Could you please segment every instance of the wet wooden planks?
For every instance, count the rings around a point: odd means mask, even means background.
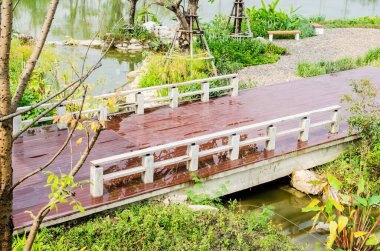
[[[160,108],[143,115],[127,115],[113,118],[107,125],[107,130],[103,131],[88,160],[77,176],[77,180],[89,180],[89,161],[151,146],[158,145],[232,128],[338,104],[341,97],[351,91],[350,83],[354,80],[359,80],[365,78],[371,79],[380,88],[380,69],[369,67],[335,74],[300,80],[280,84],[242,91],[236,99],[226,96],[214,99],[207,103],[196,102],[184,105],[176,109],[166,108]],[[95,207],[188,181],[192,178],[181,165],[170,168],[162,168],[156,172],[155,183],[151,184],[143,184],[137,180],[128,179],[131,182],[106,183],[104,198],[91,199],[88,185],[82,190],[76,190],[76,196],[86,208]],[[312,130],[309,142],[301,144],[297,142],[297,135],[279,139],[276,150],[270,154],[262,151],[254,152],[249,149],[241,152],[242,158],[236,161],[228,161],[224,154],[214,155],[202,160],[202,169],[198,171],[198,175],[203,177],[285,153],[324,143],[346,135],[347,125],[343,125],[341,132],[337,135],[329,135],[326,128]],[[60,147],[67,137],[67,131],[52,131],[24,137],[14,143],[13,159],[14,163],[14,179],[16,180],[47,162]],[[33,177],[19,187],[14,192],[14,222],[17,229],[29,224],[31,217],[23,211],[29,210],[36,212],[47,200],[49,189],[43,187],[46,182],[47,175],[40,174]],[[56,173],[63,172],[67,173],[71,166],[78,160],[84,145],[76,146],[75,139],[83,136],[78,133],[74,138],[73,142],[53,164],[49,169]],[[69,205],[61,205],[59,212],[52,212],[49,217],[57,217],[72,213]],[[121,163],[115,168],[120,169],[125,168],[125,163]],[[208,142],[212,144],[219,142]]]

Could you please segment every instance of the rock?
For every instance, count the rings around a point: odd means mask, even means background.
[[[133,79],[132,80],[136,78],[138,73],[138,71],[131,71],[127,74],[127,78],[129,79]]]
[[[129,46],[128,44],[127,50],[130,51],[134,51],[143,50],[143,46],[140,44],[130,44]]]
[[[147,29],[147,30],[151,32],[154,31],[155,27],[160,25],[157,24],[157,23],[150,21],[145,23],[143,25],[141,25]]]
[[[140,42],[140,41],[134,38],[133,38],[128,42],[131,44],[139,44]]]
[[[156,26],[154,30],[155,35],[161,39],[169,39],[173,38],[175,31],[167,26]]]
[[[219,211],[219,209],[215,207],[207,205],[188,205],[189,208],[193,211],[203,211],[207,210],[212,211]]]
[[[324,232],[328,232],[329,230],[329,223],[318,222],[316,226],[315,227],[315,231],[320,233]]]
[[[258,38],[254,38],[264,44],[266,44],[270,43],[270,41],[262,37],[256,37]]]
[[[327,182],[321,176],[316,174],[315,172],[307,170],[302,170],[300,171],[294,171],[292,174],[291,185],[298,190],[307,194],[310,194],[315,195],[320,194],[323,190],[323,189],[327,184]]]
[[[175,204],[185,204],[188,198],[188,196],[186,195],[180,195],[176,194],[178,195],[173,195],[165,198],[163,201],[164,204],[168,206],[168,205]]]

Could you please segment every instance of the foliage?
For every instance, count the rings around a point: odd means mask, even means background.
[[[355,58],[349,57],[341,59],[334,61],[321,61],[316,63],[306,62],[302,62],[298,64],[297,68],[297,72],[299,76],[304,77],[310,77],[339,72],[339,71],[343,71],[365,66],[378,64],[380,60],[380,48],[376,48],[370,50],[362,57]]]
[[[57,55],[48,48],[46,48],[42,53],[41,58],[38,62],[36,67],[31,77],[19,106],[28,106],[36,103],[42,100],[58,87],[54,85],[56,82],[54,78],[55,72],[55,66],[57,62]],[[23,43],[17,39],[12,39],[10,66],[10,72],[11,90],[12,94],[15,92],[17,87],[19,78],[25,65],[33,50],[33,45],[28,43]],[[33,117],[42,111],[37,109],[24,114],[25,119]]]
[[[143,26],[139,24],[137,24],[132,27],[131,27],[123,21],[122,21],[118,23],[117,23],[111,31],[111,35],[107,34],[101,35],[102,40],[103,39],[107,39],[112,38],[117,42],[129,42],[133,39],[135,39],[143,43],[148,43],[152,50],[157,50],[160,48],[161,44],[160,40],[154,33],[149,31]]]
[[[264,250],[298,250],[295,246],[291,244],[286,236],[279,233],[269,219],[267,212],[258,213],[254,212],[241,213],[229,208],[219,208],[219,212],[211,211],[191,211],[186,205],[176,205],[166,206],[156,203],[145,203],[130,206],[124,210],[120,210],[110,216],[98,217],[75,227],[64,226],[48,229],[42,229],[38,235],[33,250]],[[25,237],[15,237],[14,250],[21,250]]]
[[[340,250],[356,250],[365,251],[374,250],[380,246],[379,240],[374,234],[375,227],[380,224],[380,216],[374,219],[372,212],[378,208],[380,204],[380,195],[376,194],[372,195],[366,191],[364,178],[359,179],[357,193],[355,194],[347,194],[341,193],[342,183],[328,172],[328,184],[325,190],[327,191],[336,190],[338,195],[329,192],[327,202],[323,202],[318,199],[313,199],[311,203],[301,211],[305,212],[317,212],[313,219],[314,219],[313,227],[315,227],[318,220],[322,217],[324,221],[329,222],[329,229],[330,233],[326,241],[327,249],[336,248]]]
[[[279,0],[275,0],[275,1],[266,5],[264,1],[262,0],[260,8],[252,7],[251,9],[247,9],[247,14],[250,19],[251,29],[255,37],[261,36],[262,37],[268,37],[268,31],[275,30],[301,30],[301,37],[309,37],[315,35],[313,27],[310,25],[309,20],[301,16],[296,14],[297,9],[293,9],[292,7],[289,14],[282,10],[277,10]]]
[[[377,98],[376,88],[367,80],[365,79],[358,82],[352,82],[353,94],[344,96],[342,100],[349,104],[348,109],[350,113],[348,120],[351,133],[358,133],[361,137],[361,141],[353,145],[343,154],[337,160],[322,167],[317,170],[319,172],[332,172],[337,178],[343,182],[343,191],[347,193],[354,193],[357,189],[357,182],[362,176],[365,180],[368,188],[372,193],[380,193],[380,109],[380,105]]]
[[[380,27],[380,17],[376,16],[372,17],[366,16],[367,17],[362,17],[350,19],[341,19],[327,20],[322,17],[317,18],[314,18],[314,20],[321,24],[325,25],[326,28],[374,28],[379,29]]]
[[[142,88],[160,85],[183,82],[196,79],[200,79],[210,77],[212,73],[211,65],[207,62],[202,60],[191,60],[181,57],[170,59],[166,58],[161,54],[153,54],[146,60],[146,65],[142,67],[143,71],[142,77],[139,82],[139,86]],[[180,86],[178,91],[182,92],[191,91],[201,87],[198,85],[188,85],[186,86]],[[164,96],[168,94],[167,90],[163,90],[159,95]]]

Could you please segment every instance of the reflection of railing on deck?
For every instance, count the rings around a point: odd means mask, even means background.
[[[94,114],[101,120],[106,120],[109,114],[109,110],[107,106],[101,103],[102,100],[115,97],[124,99],[118,105],[116,112],[133,110],[138,114],[143,114],[147,104],[159,103],[158,106],[162,106],[162,102],[169,102],[170,107],[174,108],[178,106],[180,100],[186,97],[197,95],[201,95],[201,102],[208,102],[211,93],[226,91],[230,91],[230,95],[234,97],[238,95],[238,81],[237,74],[226,75],[189,81],[181,83],[162,85],[144,88],[129,90],[118,92],[105,94],[92,97],[92,99],[97,101],[94,106],[98,108],[81,111],[84,114]],[[61,117],[68,113],[73,115],[78,114],[78,111],[68,112],[66,106],[73,105],[79,105],[82,100],[79,99],[73,100],[64,101],[61,105],[56,108],[57,115]],[[21,130],[23,126],[33,121],[31,119],[23,121],[21,115],[18,116],[14,117],[13,122],[14,127],[13,132],[16,133]],[[150,98],[143,94],[147,92],[166,90],[168,90],[169,95],[167,96],[156,98]],[[186,86],[192,86],[200,84],[200,90],[179,93],[179,87]],[[222,80],[231,80],[228,84],[220,87],[210,88],[210,83],[214,81],[220,81]],[[38,107],[38,109],[48,109],[57,104],[53,103],[47,103]],[[55,116],[48,116],[40,119],[39,122],[53,121]],[[62,122],[57,124],[59,129],[66,129],[66,123]],[[19,107],[18,111],[27,111],[31,106]],[[128,102],[129,96],[132,96],[132,101]],[[152,104],[148,107],[154,107]]]
[[[276,137],[297,133],[299,134],[299,141],[304,142],[308,141],[310,128],[325,126],[330,126],[330,133],[337,133],[339,129],[338,115],[340,106],[332,106],[320,109],[297,114],[263,122],[236,128],[171,143],[163,145],[148,148],[97,160],[91,161],[92,164],[90,173],[91,189],[91,196],[96,197],[103,196],[103,185],[104,181],[120,178],[127,176],[141,173],[143,182],[146,183],[152,183],[154,179],[154,169],[180,163],[187,162],[187,168],[190,172],[198,170],[199,158],[221,152],[229,151],[229,160],[238,160],[240,148],[260,142],[265,142],[265,150],[270,151],[275,149],[276,141]],[[104,174],[103,170],[105,165],[140,157],[142,160],[140,166],[107,174]],[[187,147],[187,153],[182,156],[156,162],[155,163],[153,154],[160,151],[178,148],[179,147]],[[222,137],[229,137],[229,144],[205,150],[200,150],[200,144],[210,140],[221,138]],[[266,128],[266,135],[244,140],[242,142],[240,135],[244,132],[255,129],[261,129]],[[310,117],[315,114],[325,113],[327,112],[333,112],[331,119],[320,121],[311,124]],[[296,120],[300,120],[300,125],[294,128],[280,131],[277,131],[277,126],[283,123]]]

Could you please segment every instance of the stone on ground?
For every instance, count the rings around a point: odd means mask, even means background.
[[[316,195],[322,193],[323,189],[326,185],[327,184],[325,180],[324,180],[322,176],[318,175],[314,172],[309,170],[301,170],[299,171],[294,171],[292,174],[291,185],[298,190],[307,194]]]

